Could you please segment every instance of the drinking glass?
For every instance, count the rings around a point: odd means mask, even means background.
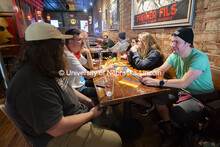
[[[112,76],[108,75],[104,77],[105,91],[107,98],[107,99],[111,99],[114,93],[114,80]]]

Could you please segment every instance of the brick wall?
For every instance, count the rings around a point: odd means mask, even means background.
[[[210,61],[211,67],[216,68],[220,70],[220,0],[197,0],[196,3],[195,16],[193,28],[194,34],[194,44],[195,48],[202,51],[208,55]],[[111,39],[117,42],[117,36],[119,32],[125,31],[128,38],[137,37],[140,32],[146,31],[150,33],[155,37],[162,48],[163,51],[166,57],[171,53],[170,40],[171,35],[175,30],[180,27],[165,28],[149,29],[141,29],[131,30],[131,0],[119,0],[119,31],[109,31],[109,6],[114,0],[98,0],[94,8],[101,8],[102,12],[107,8],[107,16],[108,28],[107,32],[100,33],[93,35],[100,37],[104,34],[108,34]],[[101,24],[101,14],[97,15],[97,9],[93,9],[93,18]],[[101,28],[101,25],[98,26]]]

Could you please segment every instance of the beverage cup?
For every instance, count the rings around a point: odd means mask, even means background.
[[[106,94],[108,100],[110,100],[112,97],[114,93],[114,79],[110,76],[108,75],[104,77],[105,90],[105,94]]]
[[[103,54],[100,50],[99,55],[99,60],[102,61],[103,59]]]
[[[160,71],[156,72],[156,78],[162,80],[164,76],[164,71]]]

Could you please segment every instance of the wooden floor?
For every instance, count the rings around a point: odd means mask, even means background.
[[[123,147],[159,147],[161,143],[161,136],[160,138],[161,133],[157,125],[157,123],[160,119],[160,118],[156,110],[155,109],[147,116],[145,116],[145,117],[138,114],[136,109],[133,105],[132,108],[132,117],[138,119],[141,123],[144,128],[144,131],[140,137],[134,140],[123,142]],[[108,119],[108,113],[106,122],[103,123],[106,124],[106,123],[111,126],[117,119],[112,113],[109,117]],[[118,113],[119,117],[119,120],[121,116],[122,118],[122,112],[123,105],[121,104],[117,113]],[[112,115],[114,116],[111,116]]]
[[[4,116],[2,111],[0,111],[0,147],[27,147],[26,143],[25,141],[19,133],[20,132],[17,132],[15,127],[14,126],[9,120],[10,119],[6,119],[8,118]]]
[[[132,141],[124,142],[123,143],[123,147],[159,147],[161,141],[160,136],[160,131],[156,124],[157,124],[157,121],[159,121],[159,117],[156,112],[155,110],[147,116],[145,117],[137,114],[137,112],[135,108],[133,106],[132,116],[135,118],[139,120],[144,127],[144,131],[140,138],[137,139]]]
[[[157,122],[159,121],[159,117],[156,110],[152,111],[149,115],[145,117],[138,114],[136,109],[132,105],[132,117],[138,119],[144,128],[144,131],[140,137],[134,140],[123,142],[123,147],[159,147],[161,141],[160,136],[160,131],[158,127],[157,126]],[[121,107],[120,113],[122,114],[122,109]]]

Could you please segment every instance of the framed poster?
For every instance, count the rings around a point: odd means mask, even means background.
[[[118,28],[119,25],[118,20],[118,0],[116,0],[110,5],[109,9],[110,17],[109,29],[112,30],[118,30],[119,26]]]
[[[103,12],[102,17],[102,29],[103,33],[105,31],[107,31],[107,9]]]
[[[80,29],[85,31],[88,32],[88,20],[80,20]]]
[[[18,44],[18,36],[17,27],[15,21],[15,15],[14,17],[13,13],[4,13],[0,14],[0,29],[1,27],[0,36],[0,45],[7,45]]]
[[[195,5],[195,0],[162,0],[164,1],[158,0],[132,0],[132,9],[131,24],[131,28],[133,29],[154,28],[164,27],[183,26],[191,26],[193,22]]]

